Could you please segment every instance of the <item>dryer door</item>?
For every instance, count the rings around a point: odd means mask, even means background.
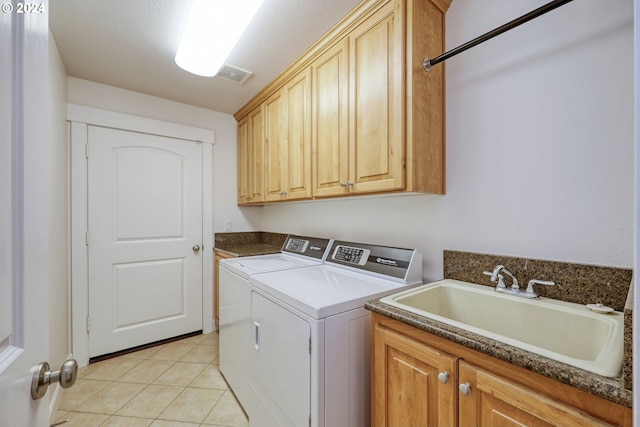
[[[310,378],[311,372],[310,345],[311,327],[306,321],[254,291],[252,295],[252,323],[254,344],[251,357],[250,388],[255,395],[247,409],[251,425],[293,427],[309,425],[310,413]]]

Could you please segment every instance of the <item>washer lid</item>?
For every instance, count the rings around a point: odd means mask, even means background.
[[[309,258],[289,255],[280,253],[275,254],[261,255],[255,256],[224,259],[220,261],[220,266],[228,269],[243,277],[247,278],[251,275],[261,273],[319,265],[321,261]]]
[[[366,301],[396,292],[423,283],[420,282],[409,284],[379,278],[336,267],[324,265],[319,265],[307,268],[258,274],[251,277],[251,282],[256,288],[281,300],[293,307],[316,319],[320,319],[343,312],[363,307]]]

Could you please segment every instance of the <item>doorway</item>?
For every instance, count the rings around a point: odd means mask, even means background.
[[[72,176],[72,330],[74,355],[82,367],[92,358],[199,330],[212,331],[212,256],[213,236],[211,215],[212,209],[212,152],[213,132],[195,128],[79,106],[69,106]]]

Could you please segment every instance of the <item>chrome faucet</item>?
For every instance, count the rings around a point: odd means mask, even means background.
[[[497,292],[504,293],[530,299],[538,298],[539,296],[533,290],[533,284],[551,285],[555,285],[555,283],[551,281],[545,281],[533,279],[529,281],[528,285],[525,291],[522,291],[519,286],[518,281],[514,274],[507,269],[504,265],[497,265],[493,271],[485,271],[482,273],[491,277],[491,281],[497,284],[495,290]],[[501,272],[512,278],[512,283],[510,288],[507,288],[504,282],[504,277]]]
[[[508,276],[512,279],[512,284],[510,290],[515,291],[519,291],[518,281],[514,274],[507,269],[504,265],[497,265],[492,272],[486,271],[483,274],[491,276],[491,281],[497,284],[496,291],[503,291],[507,290],[506,286],[503,280],[504,276],[499,273],[502,272]]]

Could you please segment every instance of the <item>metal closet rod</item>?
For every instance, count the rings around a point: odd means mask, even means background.
[[[528,13],[505,24],[460,46],[449,51],[433,59],[425,58],[423,62],[423,66],[426,71],[430,71],[431,67],[473,47],[488,40],[512,29],[527,22],[551,11],[574,0],[554,0]]]

